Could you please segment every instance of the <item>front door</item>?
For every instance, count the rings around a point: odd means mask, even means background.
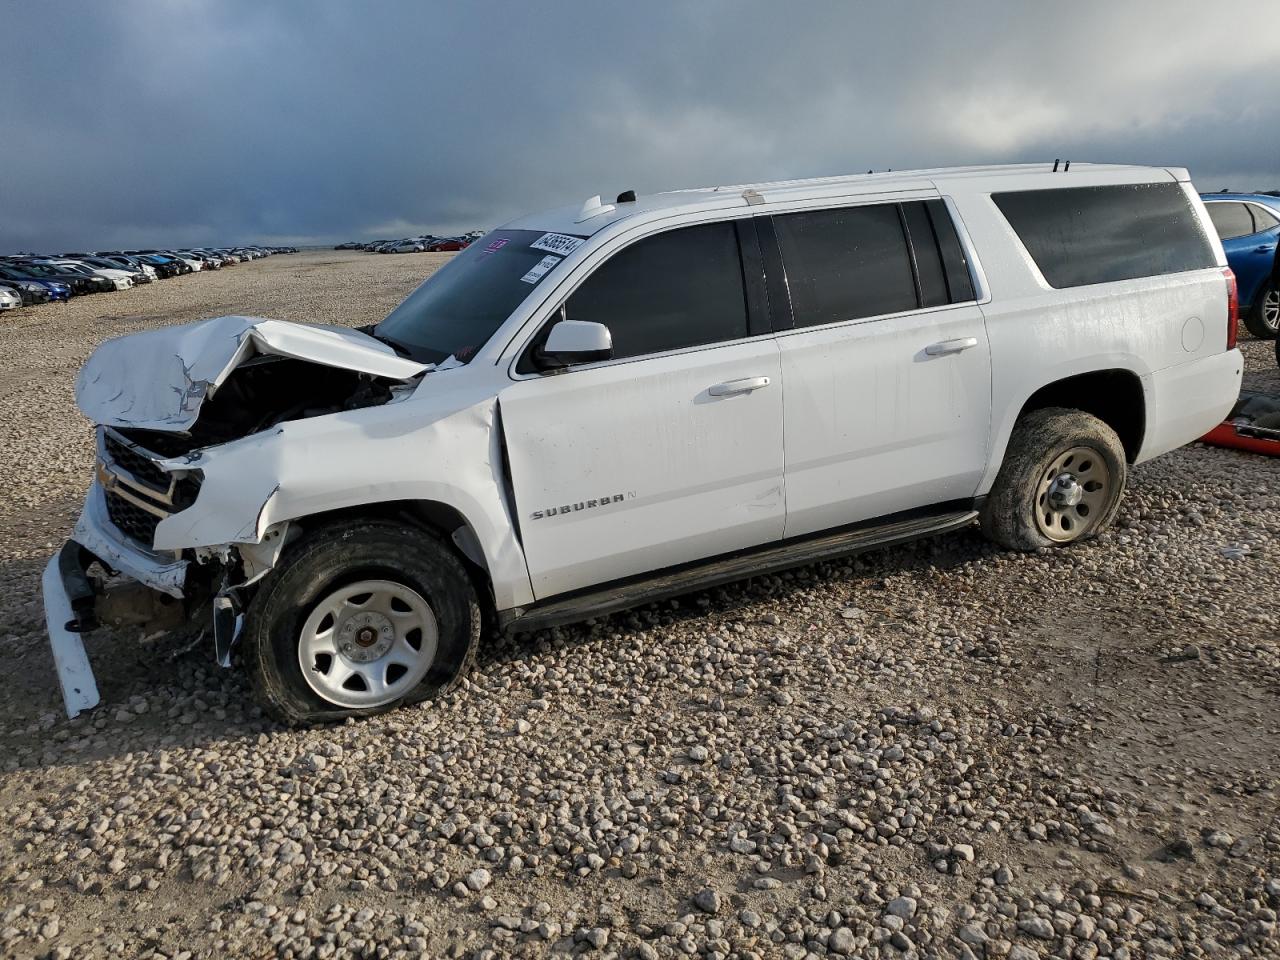
[[[732,223],[679,228],[645,238],[617,252],[580,285],[565,304],[565,318],[606,324],[613,336],[614,359],[555,373],[530,373],[501,392],[500,407],[521,536],[536,598],[540,599],[776,540],[782,536],[785,517],[783,486],[783,388],[778,348],[772,337],[753,333],[747,317],[737,239]]]

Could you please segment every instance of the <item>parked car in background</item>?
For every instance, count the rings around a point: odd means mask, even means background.
[[[38,275],[17,265],[0,260],[0,280],[11,282],[26,290],[35,285],[41,288],[50,301],[68,301],[73,294],[71,285],[67,282]]]
[[[6,311],[16,309],[22,306],[24,302],[20,293],[16,289],[0,283],[0,311]]]
[[[59,268],[30,259],[10,261],[16,266],[33,276],[62,282],[70,287],[73,295],[86,295],[92,293],[114,290],[114,284],[107,279]]]
[[[136,284],[143,284],[152,282],[155,278],[154,270],[150,274],[137,265],[127,265],[110,260],[106,258],[94,256],[82,256],[77,258],[79,262],[91,268],[105,271],[112,270],[123,272]]]
[[[422,240],[406,239],[397,242],[388,246],[385,251],[389,253],[418,253],[423,252],[427,249]]]
[[[1280,288],[1277,284],[1277,251],[1280,238],[1280,198],[1269,194],[1220,193],[1201,194],[1238,284],[1240,307],[1246,328],[1257,338],[1276,338],[1280,333]]]
[[[64,258],[49,258],[39,261],[60,268],[90,276],[100,277],[110,281],[115,290],[130,289],[133,285],[132,273],[118,267],[106,268],[91,267],[80,260]]]
[[[470,242],[464,238],[456,237],[450,237],[446,238],[436,238],[425,248],[430,252],[444,252],[459,251],[465,249]]]
[[[15,291],[21,298],[24,306],[38,305],[50,302],[52,298],[49,289],[37,281],[27,280],[15,280],[5,279],[0,275],[0,286],[4,286]]]

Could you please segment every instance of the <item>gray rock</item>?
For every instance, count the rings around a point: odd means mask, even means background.
[[[695,894],[693,898],[693,902],[696,907],[704,913],[715,914],[720,910],[721,902],[718,892],[713,889],[708,887],[702,889]]]

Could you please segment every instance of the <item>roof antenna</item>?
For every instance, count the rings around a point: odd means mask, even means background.
[[[1055,159],[1055,160],[1052,172],[1058,172],[1060,162],[1060,159]]]
[[[1067,160],[1064,167],[1063,171],[1064,173],[1069,171],[1071,161]]]
[[[626,190],[618,195],[615,202],[619,203],[636,202],[637,196],[635,190]]]

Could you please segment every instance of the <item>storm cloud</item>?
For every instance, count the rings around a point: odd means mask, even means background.
[[[1200,188],[1280,189],[1280,43],[1274,0],[1215,4],[1193,2],[961,3],[556,3],[550,4],[191,0],[28,3],[0,0],[0,168],[0,252],[243,242],[306,243],[491,227],[523,211],[580,201],[590,194],[940,165],[1062,158],[1187,166]]]

